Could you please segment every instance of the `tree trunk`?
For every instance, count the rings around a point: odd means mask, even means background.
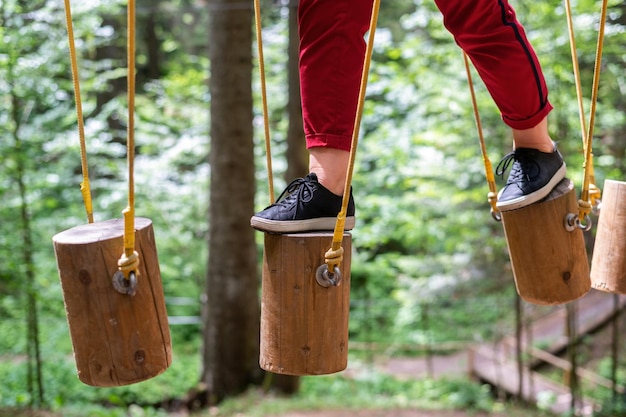
[[[203,312],[204,332],[202,381],[208,390],[209,401],[213,403],[244,390],[251,382],[258,382],[262,374],[258,364],[259,348],[259,314],[257,256],[254,233],[248,222],[254,210],[255,179],[254,174],[251,79],[252,75],[252,10],[249,5],[238,0],[210,0],[208,4],[210,17],[209,30],[209,55],[211,66],[210,82],[211,108],[211,150],[209,159],[211,172],[209,220],[210,224],[208,272],[206,280],[206,305]]]
[[[157,31],[158,20],[155,7],[150,7],[148,13],[145,15],[140,15],[140,19],[137,26],[141,28],[141,37],[145,45],[145,54],[148,61],[139,69],[146,79],[159,79],[161,76],[161,39],[158,38]]]

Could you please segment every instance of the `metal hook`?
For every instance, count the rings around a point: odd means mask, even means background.
[[[577,226],[582,230],[585,232],[591,230],[593,223],[589,215],[585,215],[584,222],[581,222],[579,219],[577,222]]]
[[[592,221],[589,215],[585,215],[584,222],[581,222],[577,214],[572,213],[568,213],[564,220],[564,226],[567,231],[571,232],[578,228],[586,232],[592,228]]]
[[[599,215],[601,211],[602,205],[602,200],[600,199],[596,199],[592,208],[592,213],[595,215]]]
[[[117,292],[125,295],[134,296],[137,291],[137,278],[134,271],[130,271],[128,280],[121,271],[117,270],[113,276],[112,281],[113,286]]]
[[[322,264],[316,271],[316,280],[319,285],[325,288],[332,286],[339,286],[342,279],[342,275],[339,267],[335,266],[334,268],[334,272],[330,274],[327,264]]]

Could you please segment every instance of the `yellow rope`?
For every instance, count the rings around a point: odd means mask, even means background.
[[[128,31],[127,48],[128,70],[127,82],[128,112],[127,139],[128,181],[128,204],[127,208],[123,210],[124,220],[124,253],[118,261],[118,267],[127,279],[133,270],[136,274],[139,261],[138,255],[135,251],[135,236],[134,221],[135,217],[134,204],[134,119],[135,93],[135,38],[136,34],[135,27],[135,0],[128,0],[127,33]]]
[[[582,223],[590,213],[595,202],[590,199],[591,191],[592,187],[594,191],[593,196],[594,199],[599,198],[599,191],[595,185],[591,186],[593,179],[593,160],[592,147],[593,133],[600,77],[603,46],[606,18],[608,6],[608,0],[603,0],[601,12],[600,22],[596,52],[593,81],[591,103],[589,123],[584,150],[585,152],[583,185],[580,199],[578,203],[579,209],[579,219]]]
[[[493,218],[499,220],[500,216],[499,211],[496,206],[497,202],[497,187],[491,162],[488,156],[483,133],[475,92],[474,85],[472,78],[469,59],[466,53],[463,53],[466,71],[471,97],[476,125],[478,133],[481,151],[485,168],[486,179],[489,187],[488,200],[491,207],[491,213]]]
[[[572,16],[571,4],[570,0],[565,0],[565,4],[570,44],[571,53],[577,98],[579,110],[579,117],[583,144],[586,148],[587,142],[587,131],[584,106],[583,101],[583,96],[581,84],[581,79],[579,65],[577,57],[577,51]]]
[[[81,163],[83,179],[80,185],[87,216],[89,224],[94,222],[93,213],[93,206],[89,179],[88,166],[86,152],[86,145],[80,88],[78,72],[77,55],[75,45],[71,11],[70,0],[65,0],[65,12],[71,65],[72,77],[74,89],[76,110],[80,143]]]
[[[343,258],[343,250],[342,246],[345,227],[345,223],[350,196],[351,185],[354,168],[360,128],[365,98],[366,89],[372,55],[380,5],[380,0],[374,0],[373,5],[369,29],[369,33],[360,86],[358,103],[352,137],[351,147],[345,185],[343,194],[342,207],[336,221],[331,248],[325,253],[325,261],[331,274],[337,266],[339,266]]]
[[[584,176],[581,197],[578,202],[579,214],[579,221],[583,222],[592,210],[599,200],[601,196],[601,192],[595,183],[595,177],[593,165],[593,154],[592,149],[593,131],[595,119],[596,105],[599,86],[599,80],[601,65],[602,48],[604,36],[607,7],[607,1],[603,2],[594,70],[589,127],[586,126],[581,84],[581,79],[577,56],[577,51],[575,39],[570,0],[565,0],[565,4],[571,52],[579,110],[579,114],[583,144],[583,149],[585,157],[583,166],[584,170]]]
[[[266,153],[266,159],[268,175],[269,199],[271,204],[273,204],[275,199],[274,195],[273,174],[271,155],[270,133],[269,126],[269,120],[267,100],[266,81],[264,59],[262,36],[262,30],[260,4],[260,0],[254,0],[255,23],[256,29],[256,36],[258,52],[259,67],[262,99],[262,108],[264,124],[264,133]]]

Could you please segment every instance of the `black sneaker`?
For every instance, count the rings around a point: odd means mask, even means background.
[[[256,229],[271,233],[288,233],[327,230],[334,230],[338,213],[342,210],[342,197],[336,195],[320,184],[315,173],[309,173],[306,177],[296,179],[290,183],[280,196],[276,202],[260,212],[255,214],[251,219],[251,226]],[[347,212],[344,230],[351,230],[355,224],[355,206],[352,194],[351,193]]]
[[[505,156],[496,167],[496,174],[502,177],[511,163],[513,164],[506,184],[498,194],[497,208],[501,211],[505,211],[517,209],[530,205],[545,198],[560,181],[566,176],[566,166],[555,144],[553,152],[549,153],[542,152],[536,149],[520,148]]]

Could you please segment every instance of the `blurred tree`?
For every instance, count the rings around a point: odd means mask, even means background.
[[[206,384],[210,402],[218,401],[229,395],[241,392],[252,382],[257,381],[262,375],[258,364],[259,318],[258,282],[256,248],[253,229],[249,225],[249,219],[253,212],[255,187],[252,114],[252,8],[238,0],[210,0],[208,4],[210,16],[209,33],[209,56],[211,65],[209,86],[211,98],[210,128],[211,146],[209,159],[211,171],[209,210],[209,257],[206,284],[206,305],[204,310],[203,359],[202,381]]]
[[[42,379],[42,364],[38,312],[38,300],[36,286],[35,257],[31,216],[31,207],[28,200],[27,175],[29,155],[29,151],[21,136],[24,117],[22,110],[25,105],[24,100],[29,98],[20,95],[16,81],[17,53],[25,51],[12,49],[9,57],[6,74],[7,78],[8,91],[10,98],[10,138],[13,149],[11,157],[14,161],[12,176],[17,188],[18,214],[19,221],[13,224],[20,237],[17,244],[20,248],[19,255],[19,267],[15,277],[21,284],[20,286],[25,295],[27,340],[27,384],[31,406],[41,406],[44,401],[44,391]]]

